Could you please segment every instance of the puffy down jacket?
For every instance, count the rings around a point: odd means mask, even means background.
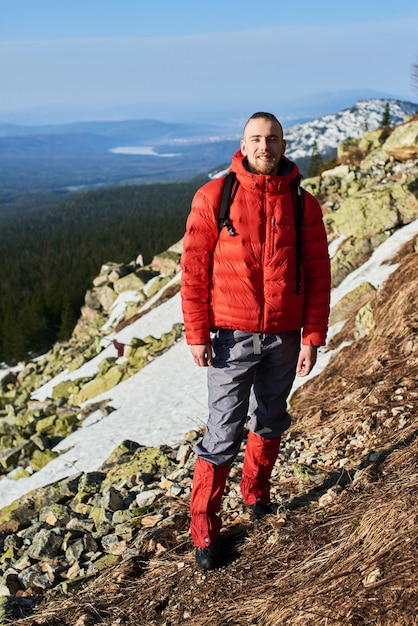
[[[325,344],[329,307],[330,283],[330,267],[327,240],[320,206],[313,196],[305,191],[305,205],[302,229],[302,287],[300,295],[296,293],[296,234],[290,180],[300,176],[297,166],[285,157],[281,158],[278,176],[253,174],[244,167],[242,154],[239,150],[233,157],[231,170],[235,171],[240,184],[230,210],[230,220],[236,233],[233,237],[224,227],[219,234],[217,220],[224,179],[215,179],[202,186],[194,196],[183,242],[181,296],[187,343],[191,345],[210,343],[210,331],[220,328],[273,334],[302,328],[302,344],[319,346]]]

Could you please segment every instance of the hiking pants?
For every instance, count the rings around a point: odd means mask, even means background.
[[[198,457],[217,466],[230,466],[239,451],[247,418],[249,418],[248,427],[251,432],[265,439],[277,439],[290,426],[290,417],[287,411],[287,401],[295,376],[297,361],[300,349],[300,331],[292,331],[279,334],[253,334],[240,331],[226,330],[218,330],[212,341],[214,356],[213,365],[208,368],[208,393],[209,413],[206,430],[202,440],[194,447]]]
[[[286,410],[288,396],[293,383],[300,346],[300,332],[290,332],[279,335],[255,335],[238,331],[220,330],[213,339],[214,360],[208,371],[209,415],[205,434],[195,448],[197,458],[194,473],[190,505],[191,519],[190,529],[194,544],[199,547],[206,547],[218,541],[222,524],[220,515],[221,501],[230,466],[240,448],[245,424],[248,416],[250,430],[247,442],[240,486],[244,500],[249,506],[256,503],[265,504],[269,502],[269,478],[278,454],[282,432],[290,425],[290,417]]]

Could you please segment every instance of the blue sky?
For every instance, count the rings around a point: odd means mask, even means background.
[[[259,109],[297,113],[321,94],[352,92],[377,93],[418,101],[418,94],[412,90],[411,77],[412,64],[418,61],[418,3],[407,0],[388,1],[354,0],[350,2],[300,0],[285,7],[277,0],[215,0],[202,2],[185,0],[0,0],[0,121],[12,121],[19,117],[31,120],[42,112],[55,121],[60,117],[78,119],[114,119],[126,117],[157,117],[173,121],[183,115],[206,119],[214,112],[239,118]]]

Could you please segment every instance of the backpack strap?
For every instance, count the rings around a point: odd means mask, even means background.
[[[292,195],[296,236],[296,293],[301,294],[301,276],[302,254],[302,227],[304,212],[305,195],[303,190],[300,186],[300,179],[293,179],[290,186]]]
[[[230,171],[225,177],[218,217],[218,231],[220,232],[225,224],[230,235],[235,237],[236,233],[229,219],[229,210],[239,186],[239,182],[236,178],[235,172]]]

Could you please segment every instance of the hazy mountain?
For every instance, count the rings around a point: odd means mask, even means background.
[[[202,125],[207,123],[222,126],[234,120],[244,120],[249,114],[252,107],[250,102],[241,103],[241,110],[237,104],[228,105],[219,97],[219,105],[213,104],[206,110],[184,103],[159,102],[143,104],[138,104],[91,106],[59,103],[9,110],[3,110],[0,114],[0,126],[2,121],[9,124],[38,126],[43,125],[62,125],[82,121],[86,122],[134,120],[149,119],[168,120],[173,123]],[[403,99],[401,95],[361,88],[362,89],[347,89],[323,92],[315,92],[305,96],[296,98],[284,95],[274,106],[273,110],[287,127],[300,121],[304,121],[350,107],[355,101],[367,99]]]
[[[232,155],[239,146],[242,122],[225,124],[169,123],[155,120],[79,122],[68,124],[33,126],[21,126],[10,124],[0,124],[0,204],[13,205],[15,194],[47,189],[60,192],[89,186],[186,180],[229,165]],[[348,137],[358,137],[367,129],[372,130],[381,124],[385,107],[389,104],[392,123],[397,124],[418,109],[418,104],[396,100],[374,98],[360,101],[350,108],[300,123],[300,119],[284,120],[285,133],[288,143],[287,155],[298,163],[303,173],[315,143],[320,154],[330,155],[337,144]]]

